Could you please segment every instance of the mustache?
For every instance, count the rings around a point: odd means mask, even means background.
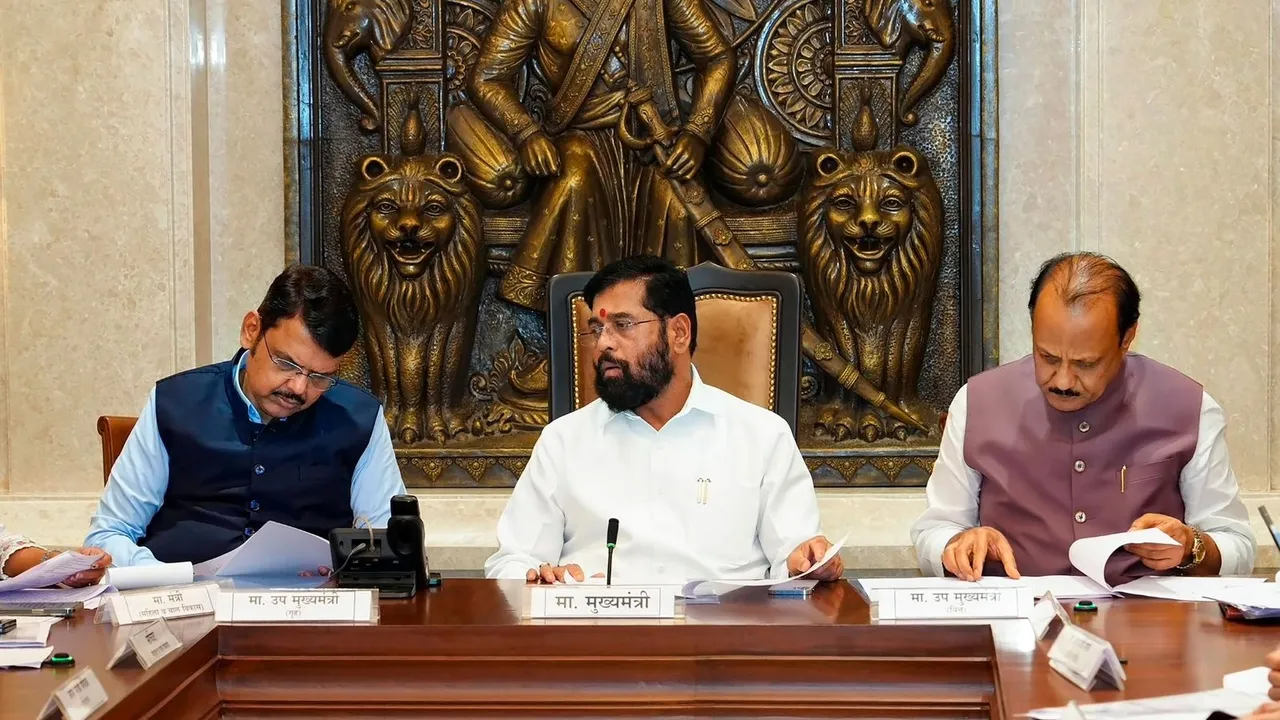
[[[297,395],[285,390],[278,390],[272,393],[274,396],[300,406],[305,402],[305,399]]]
[[[616,358],[613,354],[606,351],[596,362],[595,367],[597,374],[602,374],[604,369],[604,364],[609,363],[617,366],[625,373],[629,372],[630,367],[628,362]]]
[[[1081,396],[1079,392],[1071,389],[1063,390],[1055,388],[1049,388],[1049,392],[1062,397],[1072,398]]]

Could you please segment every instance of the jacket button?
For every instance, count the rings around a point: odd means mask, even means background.
[[[254,532],[254,529],[250,527],[246,527],[244,530],[244,535],[247,537],[251,536]]]
[[[1087,519],[1087,515],[1082,511],[1077,511],[1074,516],[1075,522],[1083,524]]]
[[[1079,424],[1078,428],[1081,433],[1087,433],[1090,431],[1091,427],[1087,421],[1083,421]]]
[[[254,512],[259,511],[260,505],[258,501],[252,500],[249,504],[249,509]]]
[[[259,464],[254,467],[254,473],[257,475],[261,475],[266,471],[263,465]]]
[[[1074,468],[1075,472],[1080,473],[1084,471],[1086,466],[1083,460],[1077,460],[1074,464]]]

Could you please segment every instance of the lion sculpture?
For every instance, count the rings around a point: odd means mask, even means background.
[[[925,158],[912,147],[899,146],[891,150],[845,153],[829,150],[815,152],[803,203],[804,228],[798,253],[817,329],[872,383],[907,412],[927,424],[933,410],[919,400],[917,385],[930,329],[934,295],[942,257],[943,217],[941,197]],[[870,443],[888,435],[905,441],[911,428],[837,386],[828,395],[814,429],[841,442],[855,435]]]
[[[345,204],[342,217],[343,257],[361,313],[372,391],[384,401],[387,421],[395,439],[409,445],[428,438],[441,443],[468,428],[461,404],[473,342],[479,296],[485,272],[479,207],[466,190],[462,160],[452,154],[422,155],[421,141],[401,143],[408,156],[369,155],[360,160],[357,178]]]

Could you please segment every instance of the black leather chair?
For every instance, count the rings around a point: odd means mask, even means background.
[[[781,415],[796,433],[800,367],[800,316],[802,300],[800,280],[792,273],[773,271],[740,271],[705,262],[687,270],[696,299],[699,330],[694,362],[704,382]],[[580,343],[579,332],[585,332],[590,314],[581,292],[594,273],[577,272],[557,275],[550,279],[548,290],[551,398],[550,411],[553,420],[595,400],[594,371],[590,349]]]

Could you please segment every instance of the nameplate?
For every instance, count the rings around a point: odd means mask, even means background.
[[[878,608],[878,620],[976,620],[1022,618],[1030,617],[1034,602],[1034,590],[1026,586],[1012,586],[993,588],[958,589],[953,583],[933,589],[917,587],[909,588],[882,588],[874,593]]]
[[[557,585],[530,586],[530,609],[527,616],[536,619],[563,619],[582,618],[605,619],[646,619],[675,617],[675,600],[678,586],[644,585],[611,586],[593,585]]]
[[[317,590],[232,591],[219,593],[215,618],[217,623],[252,623],[259,622],[282,623],[296,622],[301,623],[376,623],[378,619],[377,593],[373,589],[326,589]]]
[[[181,647],[182,643],[174,634],[163,618],[130,633],[126,641],[116,652],[109,661],[107,666],[110,670],[131,657],[136,657],[143,669],[149,669],[164,657]]]
[[[43,720],[49,717],[57,717],[59,713],[66,720],[86,720],[107,703],[107,693],[91,668],[85,668],[55,689],[38,716],[37,720]]]
[[[1060,621],[1063,627],[1073,624],[1070,617],[1060,603],[1051,592],[1046,592],[1044,596],[1035,602],[1030,618],[1038,640],[1044,638],[1056,621]]]
[[[154,621],[158,619],[172,619],[214,613],[220,589],[216,583],[201,583],[191,585],[175,586],[117,593],[109,595],[102,606],[106,619],[115,625],[124,625]],[[98,621],[103,622],[104,618],[100,617]]]
[[[1050,648],[1048,655],[1050,667],[1083,690],[1091,691],[1101,685],[1123,691],[1126,675],[1112,646],[1109,642],[1073,624],[1065,625]]]

